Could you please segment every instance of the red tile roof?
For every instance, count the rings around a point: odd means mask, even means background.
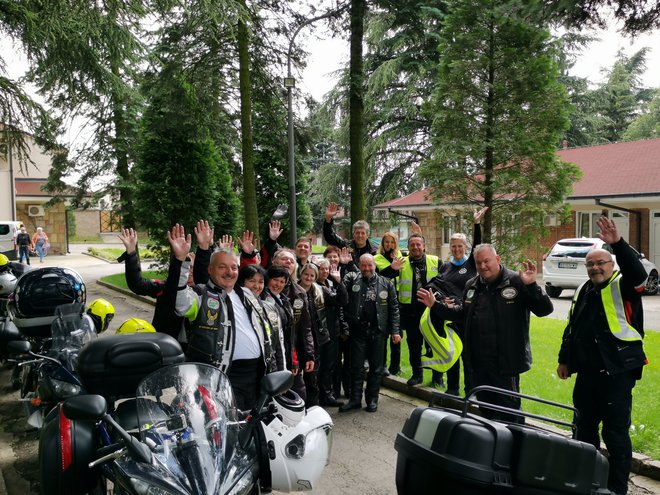
[[[376,205],[375,208],[387,208],[404,206],[408,207],[417,206],[429,206],[435,204],[429,197],[430,190],[426,188],[400,198],[398,198]]]
[[[647,194],[660,194],[660,138],[654,139],[609,144],[562,150],[556,152],[563,161],[572,162],[579,166],[583,173],[582,179],[573,185],[573,192],[568,198],[575,199],[582,197],[607,196],[621,196]]]
[[[583,172],[582,178],[573,185],[573,192],[568,199],[616,196],[660,195],[660,138],[645,140],[607,144],[560,150],[556,153],[563,161],[575,163]],[[375,208],[410,207],[429,206],[435,204],[429,197],[429,189],[425,189],[376,205]]]
[[[45,180],[28,180],[16,179],[15,182],[16,189],[16,193],[17,197],[24,196],[41,196],[50,198],[50,194],[46,193],[47,192],[41,190],[41,187],[45,185],[47,181]]]

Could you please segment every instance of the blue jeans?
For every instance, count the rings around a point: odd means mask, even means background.
[[[36,250],[41,262],[43,262],[43,259],[45,255],[43,248],[44,243],[40,242],[39,241],[36,245]]]

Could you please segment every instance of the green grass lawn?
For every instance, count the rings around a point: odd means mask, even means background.
[[[89,253],[102,258],[109,261],[114,261],[126,250],[123,248],[101,248],[89,247],[87,250]],[[147,260],[153,258],[154,254],[150,250],[145,248],[140,248],[140,257],[142,261]]]
[[[103,277],[99,280],[111,284],[124,289],[128,289],[124,273],[115,274]],[[153,271],[142,271],[142,277],[150,279],[158,279],[165,280],[167,277],[167,271]]]
[[[575,377],[560,381],[556,374],[558,349],[566,322],[556,319],[532,317],[530,329],[533,358],[532,369],[521,376],[521,392],[563,404],[572,405],[572,393]],[[644,370],[643,376],[633,391],[633,407],[631,433],[634,451],[643,453],[655,459],[660,459],[660,391],[660,336],[658,332],[648,331],[645,336],[645,350],[649,363]],[[570,412],[523,399],[523,410],[571,422],[572,416]],[[401,364],[402,372],[400,376],[407,378],[411,376],[406,339],[404,337]],[[424,370],[424,384],[431,386],[431,370]],[[463,377],[461,372],[461,392],[463,389]]]

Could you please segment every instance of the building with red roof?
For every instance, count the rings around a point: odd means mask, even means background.
[[[660,138],[563,149],[556,152],[563,161],[575,163],[582,171],[582,178],[574,184],[572,194],[565,199],[572,211],[570,223],[560,224],[554,215],[548,215],[546,222],[551,234],[541,241],[533,254],[539,259],[552,245],[556,240],[567,237],[593,237],[597,231],[596,220],[604,211],[616,222],[623,237],[660,267]],[[431,198],[428,188],[420,191],[376,205],[374,209],[377,215],[384,216],[400,214],[418,218],[427,238],[427,251],[440,254],[444,259],[448,254],[448,240],[454,229],[448,227],[438,228],[440,224],[453,224],[448,219],[457,218],[461,208],[454,204],[439,204]],[[399,231],[403,238],[407,237],[406,222],[402,222]],[[471,226],[460,228],[460,222],[456,221],[459,227],[454,230],[470,233]]]

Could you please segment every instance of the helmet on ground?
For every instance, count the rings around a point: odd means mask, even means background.
[[[131,333],[146,332],[156,332],[155,328],[151,324],[146,321],[142,319],[136,318],[130,318],[122,323],[117,330],[117,334]]]
[[[88,307],[86,312],[92,319],[97,333],[101,333],[107,329],[115,314],[114,306],[107,300],[102,298],[97,298]]]

